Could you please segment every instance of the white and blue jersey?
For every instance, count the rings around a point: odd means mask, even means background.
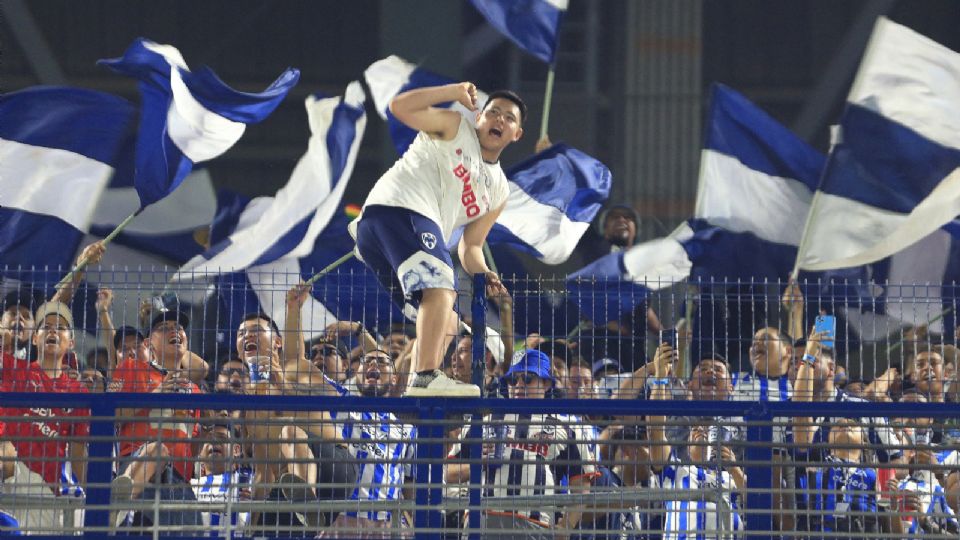
[[[730,474],[725,471],[673,463],[663,468],[658,477],[662,490],[702,491],[717,493],[724,503],[719,510],[714,500],[680,500],[664,502],[665,515],[663,540],[696,540],[719,539],[730,540],[739,538],[738,533],[744,532],[744,524],[738,511],[739,503],[739,494]]]
[[[920,506],[918,510],[930,516],[945,534],[949,530],[956,531],[960,526],[955,513],[946,500],[945,492],[934,475],[929,471],[915,471],[909,478],[901,482],[898,487],[899,491],[919,494],[920,500]],[[903,516],[908,523],[908,534],[915,536],[924,534],[924,528],[920,526],[919,521],[910,516]]]
[[[501,414],[485,417],[482,439],[495,441],[494,453],[484,467],[484,496],[503,498],[518,496],[549,496],[560,492],[562,479],[566,477],[571,480],[583,476],[595,478],[597,460],[588,427],[574,421],[573,416],[562,414]],[[533,508],[514,511],[509,514],[544,527],[552,526],[554,517],[552,512],[545,512]],[[461,449],[461,456],[469,458],[469,445]]]
[[[859,425],[863,426],[867,434],[868,442],[875,451],[877,459],[880,463],[886,463],[902,455],[901,442],[885,417],[865,417],[858,419]],[[823,461],[829,447],[829,427],[836,423],[841,418],[831,418],[819,417],[814,419],[813,423],[816,429],[810,448],[797,448],[795,452],[798,460],[804,460],[812,462]],[[849,394],[838,389],[833,400],[839,402],[854,402],[869,403],[869,401]]]
[[[788,376],[784,375],[776,379],[772,379],[752,373],[733,373],[731,382],[733,387],[732,400],[741,401],[788,401],[792,399],[793,389]]]
[[[243,530],[250,522],[250,512],[227,512],[228,504],[240,502],[240,489],[250,488],[250,483],[242,481],[240,472],[234,471],[220,474],[213,474],[191,479],[190,483],[197,501],[201,503],[214,503],[223,507],[223,511],[215,512],[205,511],[201,512],[202,523],[208,532],[207,536],[217,538],[235,538],[243,536]]]
[[[392,413],[351,412],[338,411],[332,414],[333,421],[338,425],[342,439],[358,467],[358,483],[349,497],[350,500],[365,501],[396,501],[402,499],[402,489],[405,477],[412,476],[411,465],[415,450],[413,441],[416,436],[416,428],[400,423]],[[362,511],[343,512],[347,516],[379,521],[389,521],[393,515],[390,510]],[[330,384],[343,396],[351,395],[345,388],[327,379]],[[383,504],[385,508],[391,505]]]
[[[875,469],[863,467],[860,463],[849,462],[829,455],[823,460],[828,466],[818,467],[808,467],[806,476],[798,479],[804,492],[800,495],[806,500],[802,507],[810,512],[802,515],[803,529],[813,532],[830,532],[838,530],[849,531],[849,525],[844,525],[838,529],[837,523],[839,519],[858,520],[864,523],[860,530],[871,530],[875,528],[874,518],[869,519],[860,513],[877,514],[876,487],[877,475]]]

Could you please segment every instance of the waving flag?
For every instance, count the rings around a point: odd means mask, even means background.
[[[471,0],[472,4],[487,20],[491,25],[524,50],[550,65],[554,62],[558,40],[560,21],[568,6],[569,0]]]
[[[581,313],[594,313],[600,308],[585,305],[590,295],[582,294],[585,288],[600,296],[607,296],[621,304],[605,308],[605,313],[631,307],[636,303],[617,295],[626,290],[617,281],[622,280],[644,287],[629,294],[639,301],[649,290],[657,290],[691,277],[705,281],[764,280],[786,280],[792,268],[804,223],[824,160],[822,156],[738,93],[720,84],[713,87],[708,127],[701,157],[700,187],[694,216],[666,238],[657,239],[604,257],[568,276],[568,290],[581,299]]]
[[[898,252],[955,219],[960,211],[960,55],[902,26],[881,17],[877,22],[840,123],[840,136],[832,149],[822,183],[818,190],[810,223],[798,261],[801,268],[815,270],[851,267],[873,262]]]
[[[412,64],[395,55],[378,61],[368,67],[364,75],[371,92],[375,108],[388,125],[389,132],[398,154],[403,154],[416,137],[417,132],[395,118],[389,108],[390,101],[399,94],[413,89],[446,85],[454,82],[453,80]],[[440,105],[456,110],[465,116],[473,125],[476,121],[476,115],[458,102]],[[485,92],[478,90],[478,103],[482,105],[488,97]]]
[[[522,250],[549,264],[560,264],[568,258],[593,219],[608,197],[611,183],[611,173],[604,164],[584,153],[562,144],[558,144],[506,171],[510,192],[505,208],[487,239],[490,245],[504,244]],[[374,63],[364,72],[376,108],[388,123],[398,153],[402,154],[416,136],[416,132],[395,119],[389,112],[389,103],[398,93],[417,88],[447,84],[453,81],[413,65],[394,55]],[[475,122],[475,115],[458,103],[451,106]],[[477,100],[482,106],[487,96],[481,92]],[[454,247],[457,238],[446,239],[448,247]]]
[[[128,102],[112,95],[84,89],[53,87],[36,87],[0,96],[0,267],[6,266],[8,276],[17,271],[14,266],[64,268],[70,267],[81,238],[90,228],[93,211],[101,194],[122,160],[123,148],[132,144],[134,109]]]
[[[307,151],[295,168],[288,183],[273,197],[260,198],[245,208],[239,219],[245,225],[236,227],[228,236],[217,242],[205,253],[193,259],[182,267],[174,279],[179,280],[190,279],[194,274],[202,276],[223,271],[236,271],[273,262],[283,258],[295,259],[312,253],[316,239],[337,210],[353,169],[366,124],[364,109],[365,96],[358,82],[349,85],[343,98],[307,98],[306,107],[312,134]]]
[[[149,206],[114,239],[114,251],[119,244],[131,249],[131,254],[143,254],[144,260],[157,261],[154,256],[177,265],[181,265],[202,252],[203,248],[194,239],[195,229],[209,226],[217,210],[215,190],[208,169],[194,169],[181,184],[167,197]],[[139,208],[140,201],[133,184],[132,175],[117,174],[103,192],[94,214],[89,234],[103,238],[111,233],[126,217]]]
[[[158,201],[174,191],[196,163],[210,160],[224,153],[238,141],[248,124],[262,121],[276,108],[299,79],[299,70],[288,68],[264,92],[255,94],[238,92],[224,84],[213,71],[205,67],[196,72],[191,72],[177,49],[168,45],[161,45],[138,37],[121,58],[99,61],[117,72],[139,79],[142,99],[139,132],[136,150],[136,172],[134,183],[142,208]]]
[[[285,320],[285,293],[294,285],[308,279],[316,272],[325,267],[353,248],[353,241],[347,232],[347,225],[350,220],[343,212],[337,212],[317,238],[312,252],[300,259],[286,258],[238,272],[221,275],[216,279],[221,303],[231,321],[226,327],[236,328],[245,313],[260,311],[269,314],[282,328]],[[318,337],[326,326],[338,320],[362,321],[367,327],[378,329],[385,334],[391,323],[403,321],[403,316],[393,304],[389,294],[381,288],[376,278],[363,263],[354,259],[346,262],[329,275],[315,282],[311,296],[303,309],[304,331],[308,338]],[[246,226],[246,216],[256,215],[245,210],[258,202],[229,192],[221,192],[218,197],[219,209],[211,231],[211,242],[217,242],[229,235],[233,229]]]
[[[567,260],[597,213],[608,198],[611,184],[611,173],[603,163],[580,151],[563,144],[556,145],[506,170],[510,191],[504,210],[486,239],[489,244],[504,244],[529,253],[548,264],[559,264]]]

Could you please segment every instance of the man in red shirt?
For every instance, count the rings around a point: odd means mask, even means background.
[[[172,466],[173,483],[188,483],[193,474],[191,438],[198,433],[197,420],[201,417],[198,409],[167,409],[132,408],[118,410],[119,416],[135,419],[120,423],[119,428],[121,462],[126,464],[116,482],[117,486],[124,485],[134,499],[140,497],[147,485],[155,481],[159,482],[168,465]],[[126,355],[114,371],[114,379],[111,387],[122,392],[149,393],[201,393],[200,389],[188,378],[180,360],[189,353],[185,330],[190,321],[185,313],[171,309],[154,316],[147,341],[150,349],[149,359],[145,361],[137,355]]]
[[[89,424],[80,418],[89,416],[89,410],[57,407],[45,407],[40,399],[38,406],[29,408],[7,407],[4,415],[14,418],[5,422],[4,435],[15,448],[19,461],[15,468],[12,484],[8,481],[7,493],[12,487],[21,493],[59,495],[80,495],[85,481],[87,448],[85,438],[89,436]],[[0,391],[11,392],[66,393],[87,393],[86,386],[68,376],[63,365],[64,357],[74,350],[73,318],[69,308],[61,302],[51,301],[40,305],[35,317],[37,325],[31,340],[37,351],[37,360],[33,362],[17,358],[5,350],[2,355],[3,380]],[[17,516],[22,526],[27,528],[61,526],[60,512],[30,509]]]

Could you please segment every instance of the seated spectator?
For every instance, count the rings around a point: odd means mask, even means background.
[[[79,380],[87,389],[91,393],[102,393],[106,391],[106,379],[103,373],[97,369],[89,368],[85,368],[80,374]]]
[[[617,392],[623,379],[621,371],[621,365],[618,361],[611,358],[601,358],[593,363],[591,367],[593,379],[598,382],[599,390],[599,397],[610,398]]]
[[[118,430],[120,438],[120,475],[114,482],[114,496],[118,499],[152,499],[159,490],[160,500],[194,500],[189,483],[193,476],[193,462],[192,439],[198,432],[197,420],[201,417],[198,409],[172,409],[130,408],[117,411],[119,416],[132,419],[121,421]],[[113,385],[121,392],[197,394],[201,392],[181,368],[189,350],[186,329],[189,324],[189,316],[179,311],[165,311],[156,315],[152,321],[148,338],[150,352],[148,361],[129,355],[115,368]],[[160,511],[158,524],[153,522],[153,516],[138,512],[118,513],[115,523],[125,522],[129,525],[188,525],[201,523],[197,512]]]
[[[238,359],[232,358],[222,364],[217,374],[217,379],[214,387],[216,392],[220,393],[245,394],[250,381],[250,376],[248,366]]]
[[[592,439],[584,427],[567,415],[547,413],[527,415],[509,414],[484,417],[483,439],[496,441],[483,446],[485,495],[504,499],[512,495],[527,496],[535,495],[550,496],[558,492],[562,479],[567,477],[569,493],[586,495],[596,475],[594,445],[587,443]],[[539,350],[526,350],[507,372],[506,377],[509,387],[509,397],[513,399],[544,399],[547,391],[554,382],[549,357]],[[555,520],[553,513],[532,508],[513,511],[488,510],[483,513],[482,527],[487,530],[505,529],[515,532],[491,534],[490,538],[514,538],[520,533],[526,538],[544,538],[549,536]],[[555,529],[578,527],[582,508],[570,507],[556,520]],[[469,464],[448,464],[445,478],[451,483],[461,483],[469,480]],[[471,460],[469,443],[463,442],[451,451],[453,457]],[[467,437],[469,425],[461,430],[461,440]]]
[[[731,539],[737,537],[737,533],[744,530],[744,524],[738,510],[746,485],[746,477],[741,468],[735,465],[736,458],[732,449],[726,446],[721,446],[719,456],[710,457],[713,450],[709,435],[712,424],[701,424],[693,426],[687,439],[687,453],[690,457],[689,465],[679,459],[677,453],[666,437],[666,418],[662,416],[649,416],[647,430],[651,446],[651,469],[658,477],[661,490],[704,490],[718,492],[724,503],[721,508],[715,501],[701,500],[696,501],[680,500],[665,502],[664,539],[676,540],[693,535],[715,534],[717,538]],[[668,344],[662,344],[658,349],[654,359],[654,384],[650,399],[669,399],[669,375],[677,352]],[[716,461],[716,467],[702,467],[697,463],[710,463]],[[731,531],[720,535],[714,531]]]
[[[250,483],[252,475],[251,471],[240,466],[239,462],[243,456],[242,447],[237,442],[236,434],[231,424],[210,424],[205,427],[198,456],[198,476],[190,481],[197,501],[204,503],[218,503],[224,505],[224,510],[217,512],[205,511],[201,512],[202,522],[209,535],[230,538],[241,536],[250,521],[250,512],[226,512],[227,504],[251,499]]]
[[[600,391],[594,378],[593,370],[593,366],[583,360],[577,356],[570,365],[568,371],[568,378],[566,382],[567,397],[575,399],[594,399],[600,397]]]
[[[18,457],[12,469],[5,463],[5,493],[38,496],[81,496],[86,481],[88,422],[81,418],[90,416],[89,410],[58,407],[6,407],[2,414],[15,418],[4,422],[3,435],[12,443],[12,447],[4,446],[4,453]],[[69,393],[87,393],[86,387],[67,375],[63,362],[63,357],[72,351],[75,346],[72,314],[65,304],[53,300],[40,305],[35,316],[38,326],[30,335],[37,352],[36,362],[16,358],[5,350],[2,355],[3,382],[0,391],[8,392]],[[26,530],[47,528],[47,533],[63,524],[62,510],[29,508],[12,510],[12,514]]]
[[[328,456],[326,467],[319,467],[316,485],[329,489],[332,478],[339,479],[338,485],[352,474],[342,468],[355,463],[358,468],[353,474],[355,488],[345,493],[347,500],[383,502],[383,509],[342,512],[335,516],[330,527],[322,532],[321,538],[379,538],[385,535],[393,517],[390,502],[413,495],[403,486],[413,470],[403,461],[413,459],[415,428],[403,424],[391,413],[337,411],[321,424],[322,429],[311,433],[327,443],[333,443],[334,456],[314,449],[314,456]],[[351,396],[350,391],[329,379],[305,356],[301,317],[302,307],[309,293],[309,286],[302,284],[288,290],[285,333],[294,345],[283,349],[283,374],[288,387],[301,391],[333,396]],[[358,393],[366,397],[380,397],[392,394],[399,380],[394,364],[394,356],[383,350],[373,350],[363,356],[354,380]],[[312,475],[308,472],[297,472],[292,482],[303,484]],[[342,466],[334,471],[330,462]],[[316,496],[340,496],[336,493],[323,495]]]

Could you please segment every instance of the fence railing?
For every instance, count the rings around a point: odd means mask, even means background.
[[[786,295],[786,283],[710,283],[659,288],[617,282],[506,278],[511,297],[485,299],[482,275],[461,293],[458,311],[469,329],[453,332],[443,366],[452,376],[482,386],[484,399],[401,399],[414,364],[415,337],[385,290],[367,275],[349,270],[326,277],[315,286],[298,328],[287,327],[286,293],[302,276],[276,273],[168,288],[166,273],[92,271],[72,295],[69,312],[35,312],[53,293],[37,273],[32,295],[17,283],[4,282],[0,457],[4,481],[0,509],[19,523],[0,524],[0,531],[50,535],[278,536],[471,538],[511,536],[618,538],[679,538],[687,534],[710,538],[957,537],[955,510],[960,499],[960,434],[952,285],[881,287],[803,283]],[[835,346],[806,365],[804,337],[823,311],[836,317]],[[540,350],[549,361],[550,377],[530,378],[510,371],[517,351]],[[657,369],[656,348],[664,339],[677,350],[665,378]],[[306,364],[288,360],[287,352],[303,337]],[[373,349],[387,352],[388,362],[367,358]]]

